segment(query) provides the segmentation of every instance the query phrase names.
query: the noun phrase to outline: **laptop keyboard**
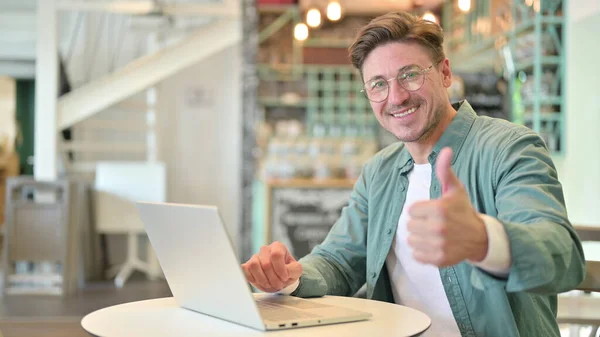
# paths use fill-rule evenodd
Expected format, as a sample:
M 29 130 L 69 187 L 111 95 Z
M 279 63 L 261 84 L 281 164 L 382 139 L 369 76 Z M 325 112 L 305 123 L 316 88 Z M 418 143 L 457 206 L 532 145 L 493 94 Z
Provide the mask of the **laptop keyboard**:
M 300 310 L 296 310 L 287 306 L 282 305 L 275 303 L 264 301 L 257 301 L 257 305 L 263 319 L 272 321 L 293 320 L 304 319 L 317 318 L 321 316 Z

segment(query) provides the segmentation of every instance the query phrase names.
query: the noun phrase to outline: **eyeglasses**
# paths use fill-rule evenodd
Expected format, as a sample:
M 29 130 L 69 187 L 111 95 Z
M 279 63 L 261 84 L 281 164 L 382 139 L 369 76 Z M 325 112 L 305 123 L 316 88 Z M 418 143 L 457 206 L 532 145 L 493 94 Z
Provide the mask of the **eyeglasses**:
M 419 66 L 415 65 L 401 71 L 396 77 L 387 80 L 380 78 L 371 80 L 365 83 L 364 87 L 361 91 L 370 101 L 378 103 L 382 102 L 388 98 L 390 85 L 389 82 L 395 79 L 406 91 L 414 91 L 418 90 L 423 86 L 425 78 L 424 74 L 433 68 L 433 63 L 432 65 L 424 69 Z

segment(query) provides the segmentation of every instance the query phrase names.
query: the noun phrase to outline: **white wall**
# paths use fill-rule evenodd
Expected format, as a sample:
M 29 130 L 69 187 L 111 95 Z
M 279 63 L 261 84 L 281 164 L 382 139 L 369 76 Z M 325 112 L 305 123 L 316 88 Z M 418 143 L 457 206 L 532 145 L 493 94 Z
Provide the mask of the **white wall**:
M 586 18 L 600 13 L 600 1 L 594 0 L 569 0 L 568 3 L 569 7 L 568 10 L 568 16 L 571 22 L 579 22 Z
M 570 220 L 575 224 L 600 226 L 600 151 L 598 147 L 600 131 L 600 97 L 598 87 L 598 78 L 600 78 L 600 64 L 597 60 L 597 55 L 600 55 L 600 45 L 595 42 L 600 31 L 600 2 L 584 0 L 569 0 L 569 5 L 566 32 L 567 45 L 566 83 L 566 152 L 563 157 L 555 158 L 560 178 L 563 183 Z
M 35 69 L 34 64 L 36 48 L 36 17 L 35 12 L 36 0 L 0 0 L 0 75 L 8 76 L 16 78 L 33 78 L 35 75 Z
M 203 62 L 163 82 L 158 86 L 159 136 L 159 157 L 167 163 L 167 193 L 169 202 L 217 205 L 239 252 L 238 238 L 240 206 L 241 166 L 241 133 L 242 128 L 241 99 L 242 89 L 241 84 L 242 70 L 241 45 L 229 48 L 207 59 Z

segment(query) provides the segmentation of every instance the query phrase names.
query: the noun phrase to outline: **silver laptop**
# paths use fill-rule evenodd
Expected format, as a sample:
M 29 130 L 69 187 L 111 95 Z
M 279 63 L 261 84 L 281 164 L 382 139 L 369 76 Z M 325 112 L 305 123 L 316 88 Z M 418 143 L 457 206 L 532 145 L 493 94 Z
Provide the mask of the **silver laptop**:
M 284 295 L 262 294 L 255 299 L 234 251 L 229 237 L 216 207 L 161 203 L 139 203 L 135 203 L 142 221 L 174 297 L 181 307 L 218 318 L 260 330 L 276 330 L 317 325 L 357 321 L 370 318 L 372 314 L 351 309 L 321 304 L 313 301 Z

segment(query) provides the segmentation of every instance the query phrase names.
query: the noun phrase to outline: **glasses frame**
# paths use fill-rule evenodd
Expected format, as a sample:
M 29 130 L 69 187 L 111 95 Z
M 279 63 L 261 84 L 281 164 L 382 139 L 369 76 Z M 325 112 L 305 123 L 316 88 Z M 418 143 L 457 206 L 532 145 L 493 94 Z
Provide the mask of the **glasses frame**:
M 420 69 L 419 73 L 421 76 L 421 83 L 417 89 L 409 89 L 405 87 L 400 79 L 400 75 L 405 73 L 405 71 L 401 72 L 399 71 L 395 77 L 385 80 L 388 83 L 387 88 L 387 92 L 384 98 L 380 100 L 373 100 L 368 96 L 366 88 L 363 87 L 361 91 L 366 98 L 370 101 L 376 103 L 380 103 L 384 101 L 389 97 L 390 87 L 389 83 L 393 80 L 397 80 L 399 85 L 403 88 L 408 91 L 416 91 L 420 89 L 424 85 L 425 79 L 424 75 L 428 72 L 433 68 L 434 64 L 432 64 L 426 68 L 422 68 L 418 65 L 414 65 Z M 369 81 L 368 81 L 363 84 L 366 85 Z

